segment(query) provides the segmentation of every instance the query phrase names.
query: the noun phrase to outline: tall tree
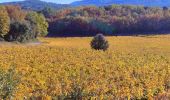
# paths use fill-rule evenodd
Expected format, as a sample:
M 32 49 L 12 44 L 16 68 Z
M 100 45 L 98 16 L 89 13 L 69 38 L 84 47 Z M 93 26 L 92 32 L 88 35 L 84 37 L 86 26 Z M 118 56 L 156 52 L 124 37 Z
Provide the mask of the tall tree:
M 26 16 L 26 12 L 22 10 L 20 6 L 8 5 L 6 7 L 8 13 L 11 20 L 12 21 L 23 21 L 24 20 Z
M 32 24 L 35 34 L 37 34 L 39 36 L 46 36 L 48 32 L 48 24 L 44 16 L 41 14 L 34 12 L 29 12 L 26 17 L 26 20 L 30 21 L 31 25 Z
M 8 33 L 9 32 L 10 20 L 10 19 L 7 12 L 5 7 L 4 6 L 0 6 L 0 35 L 4 35 Z

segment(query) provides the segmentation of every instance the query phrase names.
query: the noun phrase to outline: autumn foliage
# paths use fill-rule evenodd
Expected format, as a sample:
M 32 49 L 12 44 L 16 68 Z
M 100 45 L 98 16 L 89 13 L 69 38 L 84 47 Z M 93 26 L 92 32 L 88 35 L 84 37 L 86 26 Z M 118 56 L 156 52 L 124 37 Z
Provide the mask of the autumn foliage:
M 42 14 L 32 11 L 28 11 L 22 10 L 20 6 L 6 5 L 8 6 L 1 6 L 0 9 L 0 28 L 1 40 L 5 40 L 10 42 L 15 41 L 22 42 L 26 42 L 34 40 L 38 37 L 36 36 L 46 36 L 48 32 L 47 30 L 48 28 L 48 24 L 45 18 Z
M 11 21 L 23 21 L 24 20 L 26 15 L 26 11 L 22 10 L 20 6 L 6 5 L 8 6 L 5 6 L 8 13 Z
M 169 98 L 170 82 L 170 45 L 170 36 L 143 36 L 134 38 L 134 36 L 120 37 L 121 36 L 113 37 L 107 37 L 107 39 L 101 34 L 95 35 L 98 33 L 102 33 L 105 35 L 124 35 L 142 32 L 149 32 L 170 31 L 170 10 L 166 8 L 161 8 L 113 5 L 112 6 L 98 7 L 81 7 L 61 10 L 54 12 L 52 12 L 47 8 L 42 15 L 42 12 L 26 11 L 17 6 L 0 6 L 0 33 L 1 37 L 10 42 L 16 41 L 23 42 L 35 39 L 39 36 L 46 36 L 49 31 L 51 33 L 47 36 L 88 36 L 97 35 L 92 39 L 91 37 L 81 38 L 39 38 L 43 45 L 31 44 L 26 45 L 20 44 L 12 44 L 6 42 L 0 45 L 0 66 L 2 70 L 0 68 L 0 99 L 29 100 L 141 100 L 151 100 L 164 94 L 164 98 Z M 10 65 L 15 66 L 15 70 L 10 70 Z M 90 41 L 93 49 L 90 48 Z M 49 22 L 49 29 L 47 32 L 48 24 Z M 46 20 L 43 14 L 47 17 Z M 18 76 L 20 76 L 18 81 Z
M 104 35 L 125 35 L 142 34 L 159 33 L 163 33 L 170 32 L 169 24 L 170 22 L 170 11 L 169 9 L 154 7 L 133 6 L 117 5 L 113 5 L 109 6 L 99 7 L 92 6 L 84 7 L 80 7 L 68 9 L 60 10 L 58 11 L 49 18 L 48 18 L 50 26 L 49 27 L 49 36 L 93 36 L 97 34 L 98 33 L 104 33 Z
M 5 7 L 1 6 L 0 7 L 0 35 L 4 35 L 8 33 L 9 31 L 10 20 L 7 12 Z
M 17 86 L 17 91 L 13 93 L 13 99 L 21 100 L 25 99 L 46 100 L 56 99 L 84 100 L 95 99 L 100 100 L 107 99 L 105 100 L 136 99 L 146 99 L 150 100 L 164 93 L 168 95 L 168 92 L 170 80 L 169 75 L 170 77 L 170 65 L 169 61 L 170 61 L 169 47 L 165 46 L 170 44 L 169 39 L 170 37 L 160 37 L 162 36 L 149 39 L 145 37 L 140 37 L 136 38 L 132 37 L 112 37 L 108 38 L 110 45 L 110 49 L 106 52 L 93 50 L 89 46 L 89 42 L 92 38 L 45 38 L 39 39 L 46 44 L 40 45 L 15 45 L 11 46 L 7 45 L 0 45 L 0 65 L 4 70 L 8 70 L 12 64 L 16 66 L 15 70 L 20 77 L 20 81 Z M 137 44 L 143 44 L 141 43 L 149 45 L 137 45 Z M 159 52 L 161 46 L 161 53 Z

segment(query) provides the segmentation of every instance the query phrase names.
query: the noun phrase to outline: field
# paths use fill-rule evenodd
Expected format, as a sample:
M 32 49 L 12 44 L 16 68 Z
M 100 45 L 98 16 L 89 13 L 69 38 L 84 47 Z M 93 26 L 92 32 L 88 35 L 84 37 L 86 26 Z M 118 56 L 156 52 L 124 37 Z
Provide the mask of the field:
M 170 99 L 169 95 L 170 83 L 170 35 L 160 35 L 156 36 L 145 36 L 107 37 L 110 47 L 107 52 L 91 50 L 90 45 L 89 45 L 92 38 L 81 38 L 77 37 L 73 38 L 38 38 L 43 43 L 39 44 L 18 44 L 0 43 L 0 66 L 5 70 L 15 66 L 16 73 L 20 76 L 20 82 L 17 87 L 16 94 L 12 97 L 18 100 L 25 99 L 34 99 L 51 100 L 52 98 L 55 100 L 61 99 L 88 100 L 86 99 L 95 100 L 109 100 L 113 99 L 115 100 L 138 99 L 145 98 L 150 100 L 163 98 L 163 100 L 167 100 Z

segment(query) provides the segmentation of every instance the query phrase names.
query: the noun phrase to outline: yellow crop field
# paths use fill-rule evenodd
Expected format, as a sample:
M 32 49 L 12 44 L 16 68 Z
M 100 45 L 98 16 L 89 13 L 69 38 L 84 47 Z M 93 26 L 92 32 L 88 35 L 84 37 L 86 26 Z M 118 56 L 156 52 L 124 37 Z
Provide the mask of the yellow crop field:
M 0 44 L 0 66 L 5 70 L 15 66 L 16 73 L 20 76 L 20 81 L 17 87 L 16 93 L 14 94 L 13 98 L 17 100 L 29 99 L 44 100 L 61 100 L 65 99 L 74 100 L 125 100 L 146 98 L 148 100 L 164 98 L 166 100 L 170 99 L 170 95 L 168 91 L 170 90 L 170 35 L 156 36 L 142 36 L 134 37 L 136 36 L 114 37 L 107 37 L 110 47 L 107 51 L 95 51 L 90 48 L 90 42 L 92 38 L 88 37 L 82 38 L 78 37 L 74 38 L 38 38 L 43 43 L 39 44 L 12 44 L 4 43 Z

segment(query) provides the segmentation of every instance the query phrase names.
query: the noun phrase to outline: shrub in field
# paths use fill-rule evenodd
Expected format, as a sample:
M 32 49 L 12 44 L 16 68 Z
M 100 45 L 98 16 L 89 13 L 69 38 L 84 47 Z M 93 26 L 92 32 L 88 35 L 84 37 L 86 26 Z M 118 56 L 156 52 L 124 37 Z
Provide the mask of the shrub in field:
M 104 51 L 108 49 L 109 45 L 107 40 L 105 38 L 103 34 L 97 34 L 93 39 L 91 42 L 91 45 L 92 49 L 99 50 L 104 50 Z
M 4 100 L 8 99 L 12 99 L 12 97 L 13 97 L 16 90 L 16 87 L 19 82 L 19 77 L 18 79 L 14 69 L 9 69 L 6 73 L 4 70 L 0 69 L 0 99 L 6 99 Z

